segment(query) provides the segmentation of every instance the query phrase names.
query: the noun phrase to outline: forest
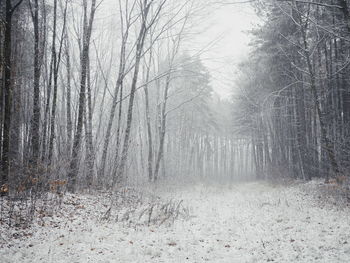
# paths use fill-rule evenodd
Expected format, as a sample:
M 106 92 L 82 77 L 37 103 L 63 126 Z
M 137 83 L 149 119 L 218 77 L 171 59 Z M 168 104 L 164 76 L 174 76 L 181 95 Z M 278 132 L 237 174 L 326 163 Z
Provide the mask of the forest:
M 18 0 L 0 0 L 0 257 L 7 262 L 316 262 L 348 262 L 350 258 L 349 230 L 350 166 L 350 0 L 19 0 Z M 225 78 L 211 66 L 222 58 L 209 50 L 225 40 L 207 33 L 225 13 L 228 26 L 240 28 L 240 18 L 248 9 L 252 22 L 244 33 L 249 39 L 246 50 L 233 64 L 222 61 Z M 228 44 L 232 50 L 238 49 L 239 36 Z M 220 93 L 224 79 L 227 91 Z M 97 240 L 105 240 L 98 249 Z M 154 245 L 147 247 L 152 237 Z M 277 235 L 269 234 L 271 227 Z M 302 237 L 306 230 L 310 237 Z
M 349 175 L 350 147 L 349 129 L 350 111 L 350 95 L 348 81 L 349 70 L 348 35 L 350 31 L 348 1 L 327 1 L 304 3 L 300 0 L 281 4 L 262 4 L 260 11 L 265 19 L 263 26 L 252 31 L 254 37 L 252 54 L 241 66 L 241 75 L 238 82 L 242 92 L 235 99 L 234 109 L 239 113 L 235 118 L 239 132 L 251 133 L 254 161 L 257 176 L 269 175 L 284 176 L 309 180 L 315 177 L 329 178 Z

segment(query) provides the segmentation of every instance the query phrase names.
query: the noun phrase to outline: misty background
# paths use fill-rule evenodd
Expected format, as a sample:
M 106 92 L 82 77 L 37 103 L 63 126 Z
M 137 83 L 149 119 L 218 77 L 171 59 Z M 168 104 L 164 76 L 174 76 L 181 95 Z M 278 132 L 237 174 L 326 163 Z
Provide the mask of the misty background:
M 12 262 L 127 262 L 348 262 L 350 257 L 348 203 L 350 199 L 350 83 L 349 76 L 350 2 L 346 0 L 236 0 L 0 0 L 0 258 Z

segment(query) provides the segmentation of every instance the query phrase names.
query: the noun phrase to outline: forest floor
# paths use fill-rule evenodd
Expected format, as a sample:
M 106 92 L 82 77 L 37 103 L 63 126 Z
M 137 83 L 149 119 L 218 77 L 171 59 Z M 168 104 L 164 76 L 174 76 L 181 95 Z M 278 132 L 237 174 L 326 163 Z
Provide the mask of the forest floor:
M 112 207 L 109 194 L 89 195 L 66 195 L 61 201 L 61 209 L 51 212 L 42 210 L 29 228 L 8 228 L 5 223 L 0 224 L 0 262 L 94 262 L 210 262 L 330 262 L 350 262 L 350 208 L 341 199 L 331 194 L 319 180 L 308 183 L 294 183 L 287 185 L 276 185 L 258 182 L 240 183 L 221 186 L 209 186 L 205 184 L 161 190 L 152 190 L 152 194 L 147 194 L 145 190 L 125 190 L 123 196 L 115 197 Z

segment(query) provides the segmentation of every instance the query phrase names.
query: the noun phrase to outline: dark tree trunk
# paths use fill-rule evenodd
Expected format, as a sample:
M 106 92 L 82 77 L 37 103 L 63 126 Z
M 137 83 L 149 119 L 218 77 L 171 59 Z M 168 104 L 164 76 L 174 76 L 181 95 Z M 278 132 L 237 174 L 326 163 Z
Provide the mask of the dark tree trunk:
M 132 80 L 127 115 L 127 119 L 125 132 L 121 157 L 120 163 L 117 170 L 117 174 L 113 184 L 118 183 L 122 181 L 127 160 L 128 153 L 131 133 L 131 127 L 133 116 L 133 108 L 136 90 L 140 64 L 142 53 L 147 32 L 147 19 L 150 7 L 150 4 L 147 4 L 147 1 L 144 1 L 144 6 L 142 12 L 142 22 L 140 31 L 138 35 L 137 43 L 136 48 L 136 54 L 135 61 L 134 72 Z
M 12 71 L 11 52 L 11 47 L 12 43 L 11 39 L 12 27 L 12 17 L 14 12 L 23 0 L 19 0 L 16 5 L 12 7 L 11 0 L 6 0 L 5 16 L 4 49 L 4 86 L 3 90 L 4 104 L 4 117 L 3 130 L 2 153 L 2 172 L 0 186 L 8 184 L 9 175 L 10 169 L 10 151 L 11 129 L 11 121 L 12 99 L 12 79 L 11 75 Z M 5 194 L 8 192 L 0 190 L 1 194 Z
M 92 0 L 90 12 L 90 17 L 88 22 L 87 27 L 84 27 L 83 43 L 82 42 L 81 61 L 80 84 L 79 100 L 78 113 L 77 126 L 73 144 L 71 160 L 68 175 L 68 189 L 71 193 L 75 191 L 76 183 L 76 178 L 78 174 L 79 170 L 79 156 L 81 145 L 83 129 L 84 115 L 86 105 L 86 90 L 87 68 L 87 62 L 89 51 L 90 41 L 92 32 L 92 28 L 94 17 L 95 12 L 96 0 Z
M 34 0 L 34 6 L 32 12 L 33 16 L 32 17 L 34 29 L 34 79 L 33 90 L 34 88 L 33 97 L 33 113 L 31 127 L 31 133 L 32 155 L 32 161 L 35 167 L 38 163 L 40 152 L 40 103 L 40 67 L 39 34 L 39 7 L 38 0 Z
M 71 149 L 72 135 L 73 127 L 72 123 L 71 110 L 71 68 L 70 60 L 69 47 L 67 36 L 66 37 L 66 43 L 65 50 L 66 64 L 67 74 L 66 79 L 67 77 L 66 92 L 66 111 L 67 131 L 67 147 L 69 153 Z

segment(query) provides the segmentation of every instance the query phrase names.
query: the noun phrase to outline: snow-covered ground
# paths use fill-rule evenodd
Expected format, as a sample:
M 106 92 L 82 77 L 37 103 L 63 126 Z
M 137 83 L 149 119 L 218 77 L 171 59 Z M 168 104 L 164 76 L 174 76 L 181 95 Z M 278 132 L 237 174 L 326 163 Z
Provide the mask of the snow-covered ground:
M 348 207 L 318 199 L 319 182 L 286 186 L 277 186 L 256 182 L 235 184 L 223 186 L 210 186 L 199 184 L 175 190 L 160 191 L 156 193 L 164 200 L 172 200 L 174 211 L 181 206 L 182 210 L 173 218 L 166 221 L 161 220 L 148 223 L 146 214 L 144 221 L 139 217 L 145 205 L 135 208 L 124 222 L 119 217 L 116 223 L 116 213 L 108 213 L 109 202 L 105 196 L 68 196 L 63 203 L 61 213 L 46 216 L 36 221 L 27 237 L 15 238 L 15 233 L 3 233 L 8 230 L 2 225 L 0 243 L 0 262 L 107 262 L 231 262 L 328 262 L 350 262 L 350 211 Z M 101 220 L 107 213 L 109 220 Z

